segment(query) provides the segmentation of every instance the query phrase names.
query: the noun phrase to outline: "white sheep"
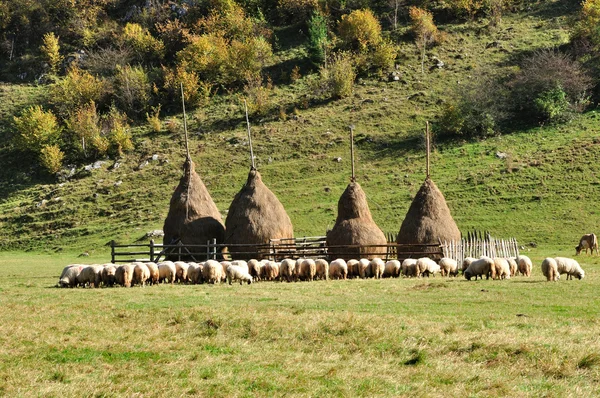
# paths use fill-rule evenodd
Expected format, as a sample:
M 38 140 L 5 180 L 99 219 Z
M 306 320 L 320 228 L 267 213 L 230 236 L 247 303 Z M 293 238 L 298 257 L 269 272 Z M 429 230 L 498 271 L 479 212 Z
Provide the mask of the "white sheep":
M 221 280 L 221 282 L 225 282 L 226 280 L 226 271 L 229 266 L 232 265 L 231 261 L 221 261 L 220 263 L 222 267 Z
M 133 264 L 123 264 L 118 266 L 115 273 L 115 279 L 116 283 L 122 286 L 127 287 L 131 287 L 132 285 L 134 266 Z
M 222 281 L 223 268 L 221 264 L 215 260 L 207 260 L 204 264 L 202 271 L 203 278 L 206 283 L 214 284 Z
M 115 281 L 116 266 L 113 264 L 106 264 L 103 269 L 101 276 L 103 285 L 107 287 L 111 287 L 114 285 Z
M 273 281 L 278 279 L 279 275 L 279 271 L 280 263 L 278 263 L 274 261 L 268 261 L 268 259 L 264 267 L 264 279 L 269 281 Z
M 560 279 L 560 275 L 558 271 L 558 266 L 556 260 L 552 258 L 545 258 L 541 265 L 542 274 L 547 278 L 547 281 L 557 281 Z
M 145 263 L 141 262 L 136 262 L 134 265 L 133 276 L 132 281 L 132 285 L 138 284 L 145 288 L 146 283 L 151 277 L 150 271 L 148 267 Z
M 249 270 L 250 275 L 254 278 L 255 281 L 260 281 L 262 273 L 262 269 L 265 265 L 263 263 L 255 259 L 250 259 L 247 264 L 249 269 Z
M 90 288 L 99 288 L 101 281 L 101 277 L 104 266 L 96 265 L 89 265 L 84 267 L 76 278 L 77 285 L 84 287 L 86 286 L 86 284 L 90 286 Z
M 249 266 L 247 262 L 243 260 L 235 260 L 230 263 L 233 265 L 239 266 L 245 269 L 246 273 L 249 273 Z
M 187 283 L 188 281 L 188 276 L 187 276 L 189 265 L 188 263 L 182 261 L 178 261 L 174 263 L 176 270 L 176 272 L 175 281 L 179 283 Z
M 229 285 L 231 285 L 233 281 L 239 280 L 241 286 L 245 282 L 251 285 L 252 281 L 252 276 L 248 273 L 246 268 L 242 266 L 236 265 L 230 265 L 227 269 L 226 274 Z
M 192 284 L 197 284 L 201 283 L 202 279 L 202 264 L 193 262 L 188 263 L 189 266 L 187 275 L 188 279 L 188 281 Z
M 348 267 L 346 261 L 340 258 L 331 262 L 329 266 L 330 278 L 335 279 L 347 279 L 348 273 Z
M 281 280 L 285 280 L 288 282 L 290 282 L 296 279 L 296 261 L 292 259 L 284 259 L 281 263 L 280 270 L 280 274 Z
M 494 265 L 494 261 L 490 258 L 485 256 L 483 256 L 479 259 L 471 262 L 468 268 L 464 271 L 464 275 L 467 280 L 471 280 L 472 277 L 475 277 L 476 280 L 478 276 L 482 279 L 485 274 L 486 279 L 488 279 L 491 272 L 492 266 Z
M 390 260 L 385 263 L 384 274 L 383 272 L 383 277 L 388 278 L 395 278 L 399 276 L 400 275 L 401 265 L 399 261 L 397 260 Z
M 533 265 L 531 259 L 527 256 L 523 255 L 519 255 L 516 260 L 517 261 L 518 271 L 519 272 L 524 276 L 530 277 L 532 272 Z
M 574 276 L 581 280 L 585 275 L 584 271 L 576 260 L 569 258 L 559 257 L 555 257 L 555 261 L 556 261 L 559 274 L 567 274 L 567 280 L 572 279 Z
M 445 258 L 440 259 L 439 264 L 442 276 L 446 276 L 448 277 L 453 276 L 457 276 L 458 274 L 458 266 L 457 261 L 451 258 L 443 257 Z
M 77 284 L 77 277 L 82 270 L 86 266 L 79 264 L 72 264 L 65 267 L 62 272 L 59 278 L 59 283 L 58 281 L 57 287 L 69 287 L 74 288 Z
M 329 278 L 329 263 L 324 259 L 317 259 L 315 260 L 316 270 L 316 277 L 321 280 L 328 280 Z
M 380 258 L 375 258 L 370 261 L 369 267 L 371 272 L 371 274 L 375 279 L 379 279 L 382 278 L 385 270 L 385 265 L 384 261 Z
M 462 267 L 462 272 L 464 276 L 464 273 L 472 262 L 478 260 L 472 257 L 467 257 L 463 260 Z
M 518 275 L 518 269 L 517 258 L 515 257 L 509 257 L 505 259 L 508 261 L 510 272 L 511 277 Z
M 312 259 L 303 259 L 300 264 L 300 270 L 298 274 L 298 279 L 305 281 L 313 281 L 316 274 L 316 262 Z
M 150 277 L 147 282 L 153 285 L 158 283 L 160 275 L 159 271 L 158 266 L 156 263 L 152 262 L 146 262 L 145 264 L 149 270 L 150 274 Z
M 159 282 L 170 282 L 172 285 L 175 281 L 176 273 L 176 268 L 174 263 L 170 261 L 164 261 L 157 264 L 159 272 Z
M 370 265 L 370 260 L 366 259 L 362 258 L 364 259 L 360 259 L 357 265 L 358 271 L 358 276 L 362 279 L 368 278 L 373 276 Z
M 493 264 L 491 268 L 491 275 L 492 279 L 510 279 L 510 266 L 508 262 L 505 258 L 495 257 L 493 260 Z
M 359 271 L 360 265 L 359 260 L 354 259 L 350 259 L 346 264 L 347 268 L 347 278 L 355 278 L 360 276 L 360 272 Z
M 401 274 L 405 276 L 406 277 L 416 277 L 418 276 L 418 272 L 416 267 L 417 259 L 408 258 L 408 259 L 403 260 L 402 264 L 401 265 Z
M 431 259 L 427 257 L 422 257 L 417 260 L 416 265 L 417 271 L 417 275 L 420 277 L 433 275 L 435 278 L 435 274 L 441 271 L 440 266 L 436 262 Z

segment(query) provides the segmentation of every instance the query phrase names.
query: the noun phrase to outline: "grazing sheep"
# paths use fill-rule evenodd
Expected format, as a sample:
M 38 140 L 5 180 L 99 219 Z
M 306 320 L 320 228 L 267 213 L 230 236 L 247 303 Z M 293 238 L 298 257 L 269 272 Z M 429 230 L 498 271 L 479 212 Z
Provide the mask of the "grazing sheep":
M 226 274 L 229 285 L 231 285 L 233 281 L 239 280 L 241 286 L 245 282 L 251 285 L 252 281 L 252 277 L 247 271 L 245 267 L 237 265 L 230 265 L 227 269 Z
M 442 271 L 440 267 L 436 262 L 431 259 L 427 257 L 423 257 L 418 259 L 416 263 L 417 273 L 418 277 L 428 276 L 433 275 L 435 278 L 435 273 Z
M 380 258 L 374 258 L 374 259 L 370 261 L 369 267 L 372 275 L 375 279 L 379 279 L 382 278 L 385 270 L 385 265 L 384 261 Z
M 516 259 L 518 269 L 518 273 L 519 272 L 524 276 L 530 277 L 532 272 L 532 269 L 533 265 L 531 259 L 527 256 L 523 255 L 519 255 Z
M 542 274 L 547 278 L 547 281 L 557 281 L 560 279 L 560 275 L 558 271 L 558 266 L 556 260 L 552 258 L 545 258 L 541 265 Z
M 194 284 L 200 284 L 202 281 L 202 263 L 189 262 L 188 274 L 187 275 L 189 283 Z
M 264 275 L 265 275 L 264 279 L 269 281 L 273 281 L 278 279 L 279 275 L 279 263 L 278 263 L 274 261 L 269 261 L 265 264 L 264 269 Z
M 116 266 L 113 264 L 107 264 L 103 269 L 101 274 L 102 282 L 105 287 L 111 287 L 114 285 L 115 281 Z
M 490 258 L 485 256 L 483 256 L 479 259 L 471 262 L 467 269 L 465 270 L 463 274 L 467 280 L 471 280 L 472 277 L 475 277 L 476 280 L 478 276 L 482 279 L 485 274 L 487 280 L 489 278 L 490 273 L 493 265 L 494 265 L 494 261 Z
M 576 255 L 580 254 L 583 249 L 587 255 L 587 250 L 590 249 L 590 255 L 593 255 L 595 249 L 598 256 L 598 241 L 596 235 L 592 233 L 582 236 L 578 245 L 575 249 L 576 249 Z
M 373 276 L 370 265 L 370 260 L 366 259 L 360 259 L 357 265 L 358 269 L 358 276 L 362 279 L 368 278 Z
M 188 273 L 189 264 L 185 262 L 179 261 L 178 261 L 174 263 L 174 264 L 176 268 L 176 272 L 175 281 L 179 283 L 187 283 L 188 279 L 187 273 Z
M 515 257 L 508 257 L 510 258 L 506 258 L 506 259 L 508 262 L 510 270 L 510 273 L 511 277 L 518 275 L 518 269 L 517 258 Z
M 305 281 L 313 281 L 316 274 L 316 262 L 312 259 L 304 259 L 300 264 L 300 270 L 298 274 L 298 279 Z
M 115 282 L 120 285 L 126 287 L 131 287 L 132 283 L 134 268 L 134 264 L 124 264 L 117 267 L 115 274 Z
M 493 264 L 491 268 L 491 275 L 492 279 L 510 279 L 510 267 L 508 262 L 505 258 L 495 257 L 493 260 Z
M 316 277 L 321 280 L 328 280 L 329 278 L 329 263 L 324 259 L 317 259 L 316 261 L 315 259 L 316 271 Z
M 568 258 L 560 257 L 554 257 L 557 264 L 557 269 L 560 274 L 567 274 L 567 280 L 572 279 L 574 276 L 581 280 L 585 275 L 584 271 L 576 260 Z
M 408 258 L 403 261 L 401 267 L 401 274 L 405 276 L 406 277 L 417 277 L 418 272 L 416 267 L 417 259 Z
M 288 282 L 290 282 L 296 279 L 296 261 L 292 259 L 285 259 L 281 261 L 280 272 L 280 276 L 281 280 L 285 280 Z
M 164 261 L 157 264 L 159 272 L 159 282 L 170 282 L 172 285 L 175 281 L 176 273 L 176 268 L 174 263 L 170 261 Z
M 359 270 L 360 266 L 359 261 L 355 259 L 351 259 L 346 263 L 347 269 L 347 277 L 350 278 L 355 278 L 360 276 Z
M 348 267 L 346 261 L 342 259 L 336 259 L 330 263 L 329 270 L 330 274 L 330 278 L 335 279 L 347 279 L 348 273 Z
M 401 263 L 397 260 L 390 260 L 385 263 L 385 266 L 383 276 L 385 278 L 394 278 L 399 277 L 401 268 Z
M 444 258 L 440 259 L 439 264 L 442 276 L 446 276 L 448 277 L 453 276 L 457 276 L 458 274 L 458 265 L 456 260 L 449 258 Z
M 79 264 L 73 264 L 65 267 L 62 272 L 59 278 L 59 283 L 58 281 L 57 287 L 72 287 L 70 288 L 76 287 L 77 283 L 77 277 L 82 270 L 86 266 Z
M 256 281 L 260 281 L 261 279 L 262 269 L 265 265 L 263 263 L 255 259 L 250 259 L 247 264 L 249 269 L 250 276 L 251 275 L 254 279 Z M 295 261 L 294 264 L 295 266 Z
M 472 257 L 467 257 L 463 260 L 462 267 L 462 272 L 464 276 L 464 273 L 471 263 L 478 260 Z
M 85 266 L 77 276 L 76 279 L 76 283 L 78 286 L 85 287 L 87 283 L 91 288 L 99 288 L 101 281 L 101 274 L 104 267 L 99 265 L 88 265 L 90 266 Z
M 160 273 L 159 275 L 159 270 L 157 264 L 153 262 L 146 262 L 145 264 L 149 270 L 150 274 L 150 278 L 146 281 L 150 284 L 155 285 L 153 284 L 158 284 Z
M 221 280 L 221 282 L 225 282 L 226 280 L 226 269 L 233 264 L 229 261 L 221 261 L 220 263 L 222 267 Z
M 150 271 L 148 267 L 145 263 L 140 262 L 136 262 L 134 266 L 132 282 L 132 285 L 138 284 L 145 288 L 146 283 L 150 278 Z
M 249 273 L 249 266 L 247 262 L 243 260 L 235 260 L 231 262 L 231 265 L 234 265 L 239 266 L 245 269 L 246 273 Z
M 214 260 L 207 260 L 204 264 L 202 271 L 202 275 L 205 282 L 211 284 L 220 283 L 222 280 L 223 267 L 220 263 Z
M 298 258 L 295 263 L 295 276 L 294 280 L 296 281 L 300 278 L 302 262 L 306 259 L 301 257 L 302 258 Z

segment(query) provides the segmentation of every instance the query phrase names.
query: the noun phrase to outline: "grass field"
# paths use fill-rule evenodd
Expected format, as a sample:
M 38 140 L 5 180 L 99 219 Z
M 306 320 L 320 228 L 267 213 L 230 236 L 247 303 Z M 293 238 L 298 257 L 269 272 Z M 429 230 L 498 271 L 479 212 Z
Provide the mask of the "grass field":
M 333 281 L 306 283 L 263 282 L 249 285 L 163 285 L 145 288 L 63 289 L 54 288 L 63 265 L 80 260 L 70 253 L 47 256 L 17 253 L 1 253 L 0 302 L 3 317 L 0 326 L 0 395 L 13 396 L 365 396 L 490 397 L 509 396 L 590 397 L 600 395 L 600 325 L 596 295 L 600 284 L 600 258 L 579 258 L 587 276 L 584 280 L 545 282 L 538 267 L 545 252 L 531 251 L 535 269 L 532 278 L 516 277 L 506 281 L 471 281 L 441 278 Z M 106 260 L 91 257 L 89 262 Z

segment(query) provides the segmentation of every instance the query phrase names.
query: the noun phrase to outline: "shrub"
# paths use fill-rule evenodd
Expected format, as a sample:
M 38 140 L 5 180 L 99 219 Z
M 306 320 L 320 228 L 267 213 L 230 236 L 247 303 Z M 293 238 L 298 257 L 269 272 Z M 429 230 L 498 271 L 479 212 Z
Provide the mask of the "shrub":
M 334 55 L 331 59 L 327 68 L 323 67 L 320 70 L 320 79 L 325 92 L 331 97 L 336 98 L 343 98 L 351 95 L 356 75 L 350 53 L 345 52 L 341 52 Z
M 190 44 L 186 46 L 183 50 L 177 53 L 177 58 L 178 64 L 184 64 L 186 68 L 199 76 L 203 80 L 216 84 L 220 84 L 227 80 L 225 77 L 227 65 L 229 57 L 229 44 L 223 36 L 212 34 L 192 37 Z
M 61 170 L 62 165 L 65 155 L 62 151 L 58 145 L 49 145 L 42 148 L 40 154 L 40 163 L 50 174 L 55 174 Z
M 262 116 L 266 115 L 272 109 L 272 102 L 270 98 L 272 91 L 272 82 L 268 78 L 267 84 L 263 85 L 261 76 L 249 75 L 245 86 L 244 87 L 244 93 L 247 99 L 248 111 L 250 114 L 254 114 Z
M 158 133 L 162 130 L 162 123 L 160 119 L 160 114 L 161 106 L 160 104 L 156 107 L 151 107 L 151 113 L 146 113 L 146 119 L 148 123 L 148 124 L 153 132 Z
M 57 74 L 61 60 L 59 42 L 58 37 L 55 36 L 53 32 L 49 32 L 44 35 L 43 39 L 43 43 L 40 49 L 42 53 L 43 59 L 48 63 L 51 73 Z
M 564 110 L 571 109 L 579 112 L 587 105 L 589 92 L 592 85 L 592 80 L 577 61 L 570 59 L 566 54 L 552 50 L 546 50 L 536 53 L 524 61 L 520 70 L 511 82 L 513 101 L 516 105 L 518 111 L 523 110 L 526 114 L 530 113 L 541 119 L 548 119 L 550 114 L 554 115 L 552 119 L 556 118 L 557 106 Z M 564 99 L 562 99 L 560 91 L 564 92 Z M 565 108 L 565 101 L 569 105 Z
M 149 79 L 143 68 L 139 66 L 131 66 L 127 65 L 123 67 L 117 66 L 114 81 L 115 95 L 119 108 L 125 110 L 131 116 L 140 116 L 147 108 L 151 95 L 151 87 Z
M 110 133 L 109 134 L 109 140 L 112 152 L 117 156 L 121 156 L 126 152 L 133 150 L 134 148 L 130 131 L 130 126 L 128 125 L 126 115 L 121 113 L 116 108 L 112 107 L 107 118 L 107 122 Z
M 396 45 L 391 42 L 386 40 L 382 40 L 378 45 L 374 46 L 370 53 L 370 61 L 371 67 L 378 71 L 384 70 L 393 67 L 398 53 L 398 49 Z
M 229 83 L 237 83 L 245 81 L 249 75 L 259 76 L 262 69 L 266 62 L 272 55 L 272 49 L 270 44 L 262 37 L 254 37 L 241 41 L 233 40 L 229 50 L 228 71 L 227 75 L 232 79 Z
M 91 102 L 100 103 L 106 92 L 104 82 L 88 73 L 76 67 L 71 67 L 66 76 L 53 85 L 50 90 L 50 95 L 51 101 L 58 112 L 63 118 L 67 118 L 70 112 L 83 106 Z
M 327 48 L 329 44 L 327 20 L 323 15 L 315 11 L 308 22 L 308 54 L 314 64 L 319 65 L 325 61 Z
M 28 151 L 40 153 L 41 149 L 58 141 L 60 134 L 60 128 L 56 116 L 50 111 L 45 111 L 37 104 L 26 109 L 20 117 L 13 118 L 15 128 L 17 133 L 14 137 L 14 143 L 16 147 L 24 151 Z
M 186 106 L 193 107 L 206 104 L 209 100 L 212 87 L 210 83 L 200 81 L 198 75 L 193 71 L 188 70 L 185 63 L 178 65 L 173 69 L 167 68 L 163 66 L 164 80 L 163 88 L 167 91 L 168 96 L 171 103 L 176 104 L 179 109 L 181 108 L 181 84 L 183 84 L 184 96 Z
M 356 10 L 349 14 L 343 15 L 338 27 L 338 32 L 340 37 L 346 45 L 362 51 L 367 49 L 368 46 L 374 46 L 380 43 L 382 39 L 381 34 L 381 25 L 370 9 Z
M 318 10 L 319 5 L 317 0 L 278 0 L 277 7 L 277 12 L 279 16 L 279 23 L 286 24 L 294 23 L 300 21 L 305 21 Z
M 93 143 L 97 140 L 97 138 L 101 133 L 100 117 L 98 115 L 95 103 L 93 101 L 74 111 L 66 121 L 68 130 L 72 133 L 76 142 L 76 146 L 85 158 L 88 156 L 88 146 L 94 147 Z
M 123 42 L 132 49 L 136 55 L 139 61 L 151 62 L 154 61 L 160 61 L 164 56 L 165 49 L 163 43 L 159 40 L 153 37 L 148 30 L 144 28 L 140 25 L 135 23 L 127 23 L 123 30 Z
M 595 47 L 600 46 L 600 0 L 584 0 L 582 3 L 582 8 L 579 15 L 579 20 L 575 26 L 573 34 L 574 39 L 590 41 Z
M 411 22 L 411 29 L 415 36 L 416 45 L 421 51 L 421 70 L 424 74 L 424 65 L 425 53 L 427 46 L 437 41 L 439 35 L 438 30 L 433 21 L 433 15 L 428 11 L 417 7 L 411 6 L 409 10 L 409 15 Z

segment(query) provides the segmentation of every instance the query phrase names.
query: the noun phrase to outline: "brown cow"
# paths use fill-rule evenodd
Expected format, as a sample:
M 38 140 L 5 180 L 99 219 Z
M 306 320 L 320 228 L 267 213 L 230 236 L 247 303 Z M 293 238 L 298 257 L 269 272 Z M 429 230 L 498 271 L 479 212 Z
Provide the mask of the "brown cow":
M 591 233 L 592 234 L 587 234 L 582 236 L 580 240 L 579 244 L 576 248 L 576 255 L 579 255 L 582 250 L 585 250 L 586 254 L 589 248 L 592 256 L 595 249 L 598 256 L 598 243 L 597 238 L 595 234 Z

